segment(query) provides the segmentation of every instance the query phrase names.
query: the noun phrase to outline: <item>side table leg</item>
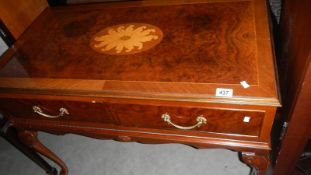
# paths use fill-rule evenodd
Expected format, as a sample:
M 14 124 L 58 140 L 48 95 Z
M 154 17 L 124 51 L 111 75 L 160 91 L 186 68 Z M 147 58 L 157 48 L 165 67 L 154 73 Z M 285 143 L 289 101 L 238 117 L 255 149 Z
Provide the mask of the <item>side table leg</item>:
M 32 148 L 39 153 L 43 155 L 53 161 L 61 167 L 60 175 L 68 175 L 68 169 L 65 163 L 56 155 L 46 147 L 38 140 L 37 136 L 37 132 L 31 131 L 19 131 L 18 135 L 22 142 Z
M 269 166 L 270 158 L 269 160 L 269 156 L 268 152 L 266 155 L 260 155 L 255 153 L 247 152 L 240 152 L 240 157 L 243 162 L 252 168 L 251 173 L 251 175 L 265 175 Z
M 25 145 L 21 142 L 20 141 L 17 135 L 17 131 L 6 121 L 3 119 L 1 119 L 0 132 L 0 136 L 4 138 L 6 140 L 12 145 L 20 151 L 34 162 L 39 166 L 46 171 L 47 174 L 52 175 L 57 175 L 57 170 L 53 167 L 48 164 L 43 158 L 30 148 Z

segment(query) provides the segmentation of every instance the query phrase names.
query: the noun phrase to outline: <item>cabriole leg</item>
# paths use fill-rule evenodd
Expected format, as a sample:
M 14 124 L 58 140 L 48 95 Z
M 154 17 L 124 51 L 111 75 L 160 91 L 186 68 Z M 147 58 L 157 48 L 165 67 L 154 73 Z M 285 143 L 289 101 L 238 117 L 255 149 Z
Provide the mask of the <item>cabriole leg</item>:
M 18 135 L 22 142 L 32 148 L 39 153 L 53 161 L 61 167 L 60 175 L 68 175 L 68 169 L 65 163 L 57 156 L 40 142 L 37 137 L 37 132 L 31 131 L 20 131 L 18 134 Z
M 254 175 L 265 175 L 269 166 L 270 159 L 269 158 L 269 154 L 258 154 L 250 152 L 240 152 L 240 157 L 243 162 L 252 168 L 251 173 L 249 174 Z
M 32 149 L 27 146 L 21 142 L 17 135 L 17 133 L 16 129 L 12 126 L 10 124 L 3 116 L 2 118 L 0 113 L 0 136 L 4 138 L 6 140 L 12 145 L 20 151 L 26 156 L 39 166 L 46 171 L 47 174 L 52 175 L 57 175 L 57 170 L 53 167 L 48 164 L 45 160 Z

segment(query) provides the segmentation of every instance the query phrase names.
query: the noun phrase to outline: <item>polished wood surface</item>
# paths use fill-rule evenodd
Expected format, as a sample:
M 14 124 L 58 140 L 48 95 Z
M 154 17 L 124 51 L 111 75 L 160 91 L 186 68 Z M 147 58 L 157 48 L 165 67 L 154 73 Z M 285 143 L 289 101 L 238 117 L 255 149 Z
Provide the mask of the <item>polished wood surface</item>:
M 311 8 L 311 1 L 307 0 L 295 1 L 285 0 L 282 15 L 280 27 L 281 37 L 281 59 L 284 59 L 285 65 L 285 71 L 282 78 L 284 80 L 283 83 L 284 98 L 283 121 L 288 122 L 288 128 L 280 144 L 280 148 L 274 170 L 274 175 L 290 175 L 294 174 L 294 170 L 297 162 L 311 134 L 310 101 L 311 97 L 311 38 L 310 30 L 311 24 L 311 16 L 310 12 Z
M 10 71 L 9 64 L 3 69 L 9 69 L 4 76 L 40 78 L 95 79 L 130 81 L 180 82 L 234 84 L 239 84 L 242 79 L 255 86 L 258 84 L 257 71 L 255 30 L 254 21 L 254 15 L 251 2 L 243 1 L 236 3 L 214 3 L 183 5 L 135 7 L 123 8 L 112 8 L 106 5 L 96 5 L 86 11 L 85 8 L 76 8 L 68 7 L 47 9 L 21 38 L 15 45 L 21 45 L 22 54 L 15 59 L 24 67 L 25 74 L 15 75 L 16 71 Z M 150 50 L 135 54 L 130 54 L 125 56 L 115 55 L 99 54 L 90 49 L 91 37 L 103 29 L 118 24 L 128 23 L 132 21 L 155 25 L 162 30 L 164 37 L 160 44 Z M 26 43 L 37 43 L 30 45 Z
M 290 108 L 292 109 L 289 114 L 291 119 L 288 122 L 288 128 L 284 137 L 281 144 L 281 148 L 278 155 L 275 167 L 274 175 L 290 175 L 294 172 L 295 166 L 299 158 L 305 147 L 305 145 L 309 139 L 311 134 L 311 127 L 310 110 L 311 102 L 310 104 L 311 92 L 311 65 L 310 63 L 311 59 L 311 55 L 309 55 L 308 67 L 303 82 L 304 86 L 299 89 L 301 91 L 297 95 L 295 99 L 295 104 Z
M 246 152 L 242 152 L 240 155 L 241 159 L 247 164 L 254 167 L 252 174 L 253 175 L 264 175 L 266 174 L 266 170 L 269 166 L 270 162 L 270 159 L 268 155 L 266 154 L 261 154 L 263 155 L 251 153 Z
M 222 148 L 240 152 L 242 160 L 254 169 L 255 173 L 264 174 L 269 163 L 270 133 L 276 109 L 280 104 L 269 27 L 266 0 L 241 1 L 237 0 L 200 0 L 156 1 L 149 1 L 52 7 L 45 10 L 21 37 L 4 55 L 0 61 L 0 110 L 19 131 L 22 139 L 30 147 L 53 160 L 62 167 L 64 175 L 67 169 L 61 160 L 43 146 L 35 137 L 38 130 L 56 134 L 73 133 L 101 139 L 113 139 L 126 142 L 133 141 L 144 143 L 182 143 L 198 148 Z M 222 97 L 214 95 L 217 88 L 228 88 L 233 90 L 233 96 Z M 246 81 L 251 87 L 242 87 L 240 81 Z M 165 114 L 170 115 L 170 122 L 161 116 Z M 206 123 L 198 120 L 198 116 L 206 118 Z
M 21 117 L 39 119 L 47 119 L 43 116 L 41 116 L 34 112 L 33 107 L 36 106 L 42 108 L 43 112 L 50 115 L 58 115 L 60 107 L 68 110 L 69 114 L 57 119 L 59 121 L 81 121 L 98 122 L 106 124 L 111 124 L 129 127 L 163 129 L 168 129 L 179 130 L 164 122 L 161 115 L 166 113 L 170 115 L 172 120 L 175 123 L 182 126 L 190 126 L 196 123 L 197 116 L 204 116 L 207 120 L 207 124 L 193 130 L 201 133 L 208 132 L 212 132 L 222 134 L 238 134 L 248 136 L 259 137 L 260 132 L 265 114 L 264 110 L 250 110 L 245 109 L 241 106 L 240 110 L 229 108 L 218 108 L 213 107 L 209 108 L 184 107 L 157 105 L 135 104 L 122 104 L 121 99 L 116 103 L 108 103 L 100 102 L 86 103 L 69 101 L 47 100 L 23 100 L 9 99 L 0 99 L 1 107 L 2 111 L 15 117 Z M 249 117 L 250 121 L 243 121 L 245 117 Z M 196 135 L 194 131 L 192 134 Z
M 207 101 L 254 104 L 279 106 L 277 90 L 275 79 L 273 58 L 267 25 L 268 18 L 265 12 L 266 5 L 261 0 L 214 3 L 212 1 L 207 0 L 194 2 L 182 1 L 166 3 L 159 1 L 120 3 L 116 5 L 91 5 L 47 8 L 38 18 L 16 44 L 16 54 L 11 59 L 0 71 L 0 88 L 14 88 L 31 90 L 39 88 L 44 91 L 51 89 L 55 92 L 80 94 L 86 91 L 106 96 L 143 98 L 176 99 L 181 97 Z M 101 54 L 95 51 L 89 46 L 94 35 L 107 27 L 125 23 L 130 23 L 132 20 L 141 23 L 151 24 L 161 29 L 164 37 L 160 43 L 151 49 L 136 54 L 120 55 Z M 234 89 L 234 97 L 229 99 L 223 98 L 214 98 L 215 91 L 218 87 Z M 242 81 L 247 81 L 251 88 L 243 88 L 240 83 Z M 71 92 L 64 92 L 64 87 Z M 148 11 L 148 15 L 142 15 Z
M 26 0 L 28 1 L 20 0 L 2 0 L 4 1 L 0 1 L 0 17 L 8 28 L 15 38 L 16 39 L 20 37 L 20 36 L 27 28 L 40 14 L 44 9 L 48 7 L 48 4 L 46 0 Z
M 39 99 L 41 100 L 27 100 L 5 99 L 0 99 L 0 103 L 2 103 L 1 108 L 3 111 L 11 114 L 17 117 L 40 118 L 40 115 L 34 113 L 33 107 L 36 106 L 40 107 L 44 113 L 51 115 L 57 115 L 60 108 L 65 108 L 68 110 L 69 114 L 59 118 L 59 120 L 67 120 L 86 121 L 99 122 L 108 124 L 110 123 L 114 123 L 114 119 L 112 117 L 111 113 L 108 108 L 107 104 L 99 103 L 77 102 L 71 101 L 49 100 Z

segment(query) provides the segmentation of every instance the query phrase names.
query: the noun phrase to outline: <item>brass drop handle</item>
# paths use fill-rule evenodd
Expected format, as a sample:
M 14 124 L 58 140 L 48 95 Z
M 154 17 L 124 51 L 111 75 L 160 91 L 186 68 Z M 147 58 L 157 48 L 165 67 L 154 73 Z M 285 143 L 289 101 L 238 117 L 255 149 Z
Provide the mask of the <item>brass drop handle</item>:
M 69 114 L 68 110 L 64 108 L 60 108 L 59 110 L 59 114 L 57 115 L 53 115 L 45 114 L 39 106 L 33 106 L 33 111 L 41 116 L 48 118 L 57 118 L 61 117 L 65 115 L 69 115 Z
M 165 113 L 166 114 L 162 114 L 161 118 L 167 123 L 179 129 L 186 130 L 194 129 L 194 128 L 198 127 L 198 128 L 202 125 L 207 123 L 207 119 L 201 115 L 196 118 L 197 124 L 196 124 L 192 126 L 182 126 L 175 124 L 171 121 L 171 118 L 169 114 Z

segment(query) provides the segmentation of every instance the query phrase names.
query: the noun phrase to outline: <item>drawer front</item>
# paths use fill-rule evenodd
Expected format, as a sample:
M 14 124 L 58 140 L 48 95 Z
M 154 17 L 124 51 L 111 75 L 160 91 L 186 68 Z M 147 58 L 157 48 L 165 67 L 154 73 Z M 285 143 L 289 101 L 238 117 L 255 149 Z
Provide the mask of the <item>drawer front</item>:
M 28 100 L 4 99 L 0 99 L 0 109 L 5 112 L 15 117 L 22 117 L 40 119 L 62 120 L 71 121 L 82 121 L 97 122 L 101 122 L 109 124 L 113 123 L 113 119 L 110 114 L 108 108 L 106 104 L 93 103 L 87 102 L 83 102 L 55 100 Z M 38 107 L 42 115 L 34 111 L 34 107 Z M 61 108 L 65 109 L 68 113 L 61 111 Z M 63 113 L 63 115 L 60 114 Z
M 110 108 L 114 115 L 120 125 L 124 126 L 142 128 L 155 128 L 159 129 L 182 130 L 189 130 L 203 132 L 223 133 L 232 134 L 256 136 L 259 136 L 265 114 L 263 111 L 244 111 L 228 109 L 195 108 L 189 107 L 169 107 L 145 105 L 133 105 L 115 104 L 111 104 Z M 207 122 L 200 125 L 198 119 L 198 118 L 203 117 Z M 167 114 L 170 118 L 170 123 L 164 120 L 163 115 Z
M 41 107 L 42 113 L 49 115 L 56 116 L 60 113 L 59 108 L 65 108 L 70 113 L 63 116 L 50 120 L 62 120 L 81 121 L 98 122 L 133 128 L 144 128 L 170 130 L 188 131 L 204 133 L 217 133 L 232 134 L 254 136 L 259 136 L 265 114 L 263 111 L 254 111 L 227 109 L 187 107 L 152 105 L 132 104 L 114 103 L 102 102 L 98 103 L 67 101 L 43 100 L 22 100 L 6 99 L 0 101 L 0 109 L 16 117 L 29 117 L 39 119 L 48 118 L 35 112 L 34 111 L 33 106 Z M 197 118 L 204 119 L 204 121 L 197 120 L 199 119 Z M 169 115 L 169 119 L 165 118 Z

